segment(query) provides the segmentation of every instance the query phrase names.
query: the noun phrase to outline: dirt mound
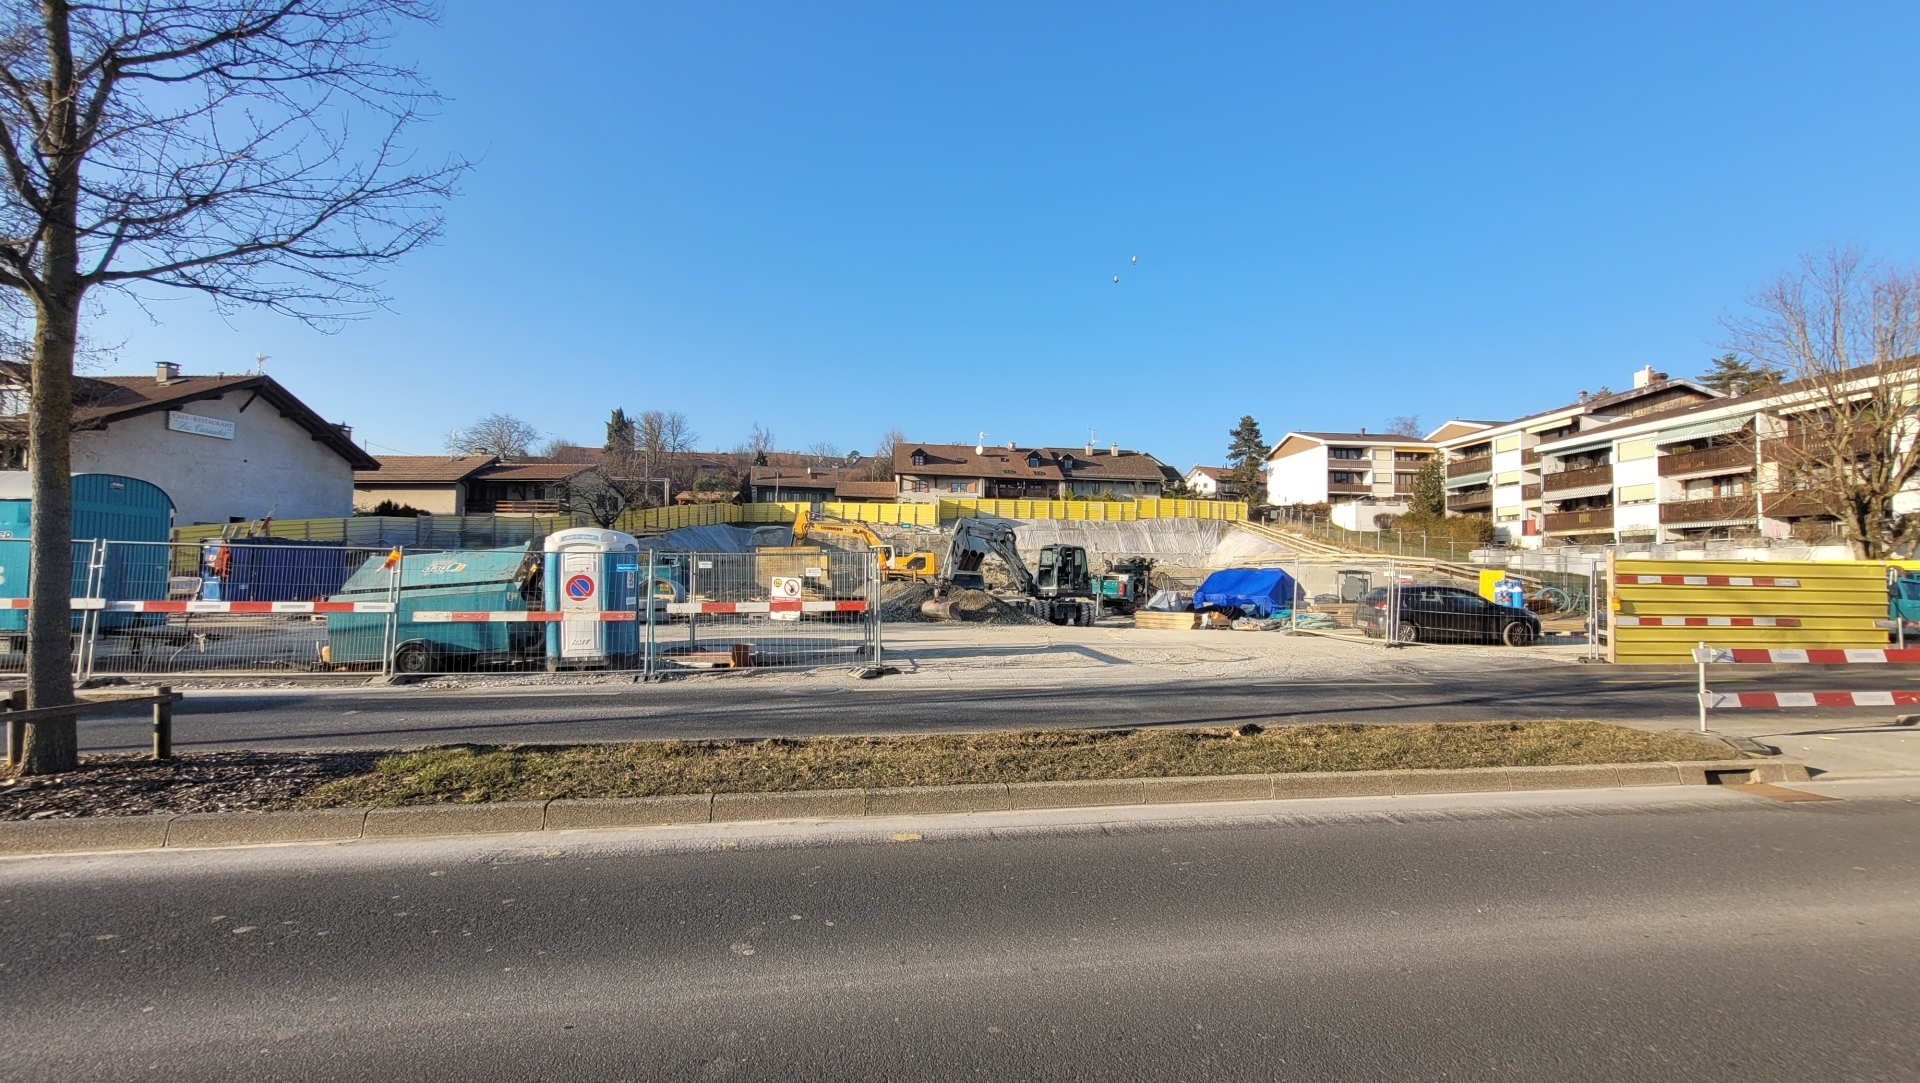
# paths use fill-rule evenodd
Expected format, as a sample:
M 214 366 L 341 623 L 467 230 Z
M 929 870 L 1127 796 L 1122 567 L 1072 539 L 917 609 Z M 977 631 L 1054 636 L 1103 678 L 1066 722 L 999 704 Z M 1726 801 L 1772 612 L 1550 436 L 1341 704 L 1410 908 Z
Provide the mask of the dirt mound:
M 929 620 L 920 611 L 921 603 L 933 597 L 931 584 L 920 582 L 888 582 L 883 585 L 881 595 L 881 620 L 888 622 L 915 622 Z
M 986 591 L 955 589 L 948 595 L 954 603 L 955 614 L 961 621 L 994 625 L 1025 625 L 1046 623 Z M 889 622 L 930 622 L 934 620 L 921 613 L 920 605 L 934 596 L 931 584 L 920 582 L 889 582 L 882 587 L 881 620 Z

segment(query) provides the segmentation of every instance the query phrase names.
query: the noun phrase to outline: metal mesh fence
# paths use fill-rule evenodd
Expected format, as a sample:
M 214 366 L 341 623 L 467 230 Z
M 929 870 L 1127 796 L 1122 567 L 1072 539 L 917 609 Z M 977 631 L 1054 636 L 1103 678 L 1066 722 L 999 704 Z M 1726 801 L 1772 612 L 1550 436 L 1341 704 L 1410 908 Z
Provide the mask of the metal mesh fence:
M 9 607 L 0 609 L 0 673 L 25 673 L 27 613 L 24 608 L 11 608 L 14 604 L 24 605 L 30 583 L 29 540 L 20 539 L 0 539 L 0 602 Z M 72 598 L 91 598 L 99 572 L 96 542 L 88 540 L 72 542 Z M 81 654 L 91 616 L 85 609 L 76 609 L 72 619 L 76 673 L 82 670 Z
M 1583 630 L 1591 589 L 1586 579 L 1553 584 L 1507 580 L 1492 599 L 1483 596 L 1478 576 L 1468 569 L 1443 562 L 1385 559 L 1326 558 L 1291 562 L 1283 566 L 1296 580 L 1296 603 L 1290 618 L 1294 630 L 1360 636 L 1388 643 L 1476 643 L 1521 646 L 1537 643 L 1545 632 L 1569 621 Z
M 90 596 L 104 600 L 104 607 L 90 614 L 81 665 L 92 674 L 238 674 L 384 671 L 391 620 L 393 575 L 388 566 L 389 550 L 330 545 L 289 544 L 267 538 L 241 542 L 174 543 L 109 541 L 99 544 Z
M 765 547 L 749 553 L 657 553 L 656 558 L 668 569 L 662 581 L 672 583 L 680 600 L 649 608 L 644 629 L 650 674 L 702 668 L 806 668 L 880 661 L 880 570 L 874 553 L 829 547 Z

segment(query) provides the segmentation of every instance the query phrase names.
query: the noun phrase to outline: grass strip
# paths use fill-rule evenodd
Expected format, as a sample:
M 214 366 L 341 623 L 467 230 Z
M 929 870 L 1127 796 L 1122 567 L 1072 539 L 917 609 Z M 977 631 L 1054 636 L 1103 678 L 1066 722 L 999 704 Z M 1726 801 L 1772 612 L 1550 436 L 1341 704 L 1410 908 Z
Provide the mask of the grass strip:
M 1006 732 L 914 736 L 645 742 L 559 746 L 451 746 L 388 755 L 363 774 L 323 783 L 298 802 L 309 807 L 356 805 L 384 806 L 672 795 L 1263 773 L 1593 764 L 1738 758 L 1738 753 L 1717 742 L 1583 721 L 1532 721 L 1374 726 L 1351 724 L 1285 726 L 1272 728 Z

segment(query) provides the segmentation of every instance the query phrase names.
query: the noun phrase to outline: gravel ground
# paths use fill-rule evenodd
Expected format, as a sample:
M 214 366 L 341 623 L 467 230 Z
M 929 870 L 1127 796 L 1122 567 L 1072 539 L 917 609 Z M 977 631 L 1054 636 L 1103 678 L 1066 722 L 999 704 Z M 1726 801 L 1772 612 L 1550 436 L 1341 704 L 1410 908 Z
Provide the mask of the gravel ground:
M 26 820 L 71 817 L 266 810 L 292 807 L 298 798 L 326 782 L 367 772 L 383 753 L 373 752 L 291 753 L 216 752 L 183 755 L 168 763 L 122 755 L 84 756 L 81 770 L 63 775 L 11 778 L 0 784 L 0 820 Z

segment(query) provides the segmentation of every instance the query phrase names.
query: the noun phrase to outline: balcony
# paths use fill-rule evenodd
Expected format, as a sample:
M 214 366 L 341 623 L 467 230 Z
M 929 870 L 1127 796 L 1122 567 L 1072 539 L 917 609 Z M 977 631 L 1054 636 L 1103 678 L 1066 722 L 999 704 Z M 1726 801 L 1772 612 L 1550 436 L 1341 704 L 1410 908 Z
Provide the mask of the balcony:
M 1573 470 L 1544 474 L 1542 479 L 1543 489 L 1546 493 L 1594 487 L 1611 487 L 1613 480 L 1613 471 L 1611 465 L 1579 470 Z
M 1492 469 L 1492 455 L 1485 455 L 1472 458 L 1457 460 L 1448 463 L 1447 470 L 1447 477 L 1452 478 L 1482 473 L 1489 473 Z
M 1831 518 L 1833 513 L 1809 493 L 1788 491 L 1764 493 L 1761 508 L 1768 518 L 1782 519 L 1812 517 Z
M 1660 476 L 1665 477 L 1750 472 L 1754 464 L 1753 448 L 1739 446 L 1712 447 L 1704 450 L 1663 456 L 1658 460 Z
M 1447 510 L 1454 512 L 1468 512 L 1478 510 L 1490 509 L 1492 504 L 1491 490 L 1480 490 L 1466 493 L 1447 496 Z
M 1660 506 L 1660 520 L 1663 525 L 1683 525 L 1693 523 L 1711 523 L 1754 519 L 1755 509 L 1752 495 L 1730 497 L 1698 499 L 1665 503 Z
M 1522 496 L 1523 502 L 1540 500 L 1542 497 L 1543 486 L 1539 484 L 1522 485 Z
M 1527 448 L 1521 450 L 1521 460 L 1523 467 L 1535 465 L 1539 463 L 1541 457 L 1538 451 L 1532 448 Z
M 561 509 L 559 500 L 501 500 L 488 503 L 469 503 L 466 510 L 472 514 L 519 515 L 557 515 Z
M 1327 487 L 1328 494 L 1359 494 L 1364 495 L 1373 493 L 1371 485 L 1360 483 L 1336 482 L 1329 481 Z
M 1549 534 L 1611 533 L 1613 526 L 1613 509 L 1609 507 L 1546 514 L 1544 518 L 1544 533 Z

